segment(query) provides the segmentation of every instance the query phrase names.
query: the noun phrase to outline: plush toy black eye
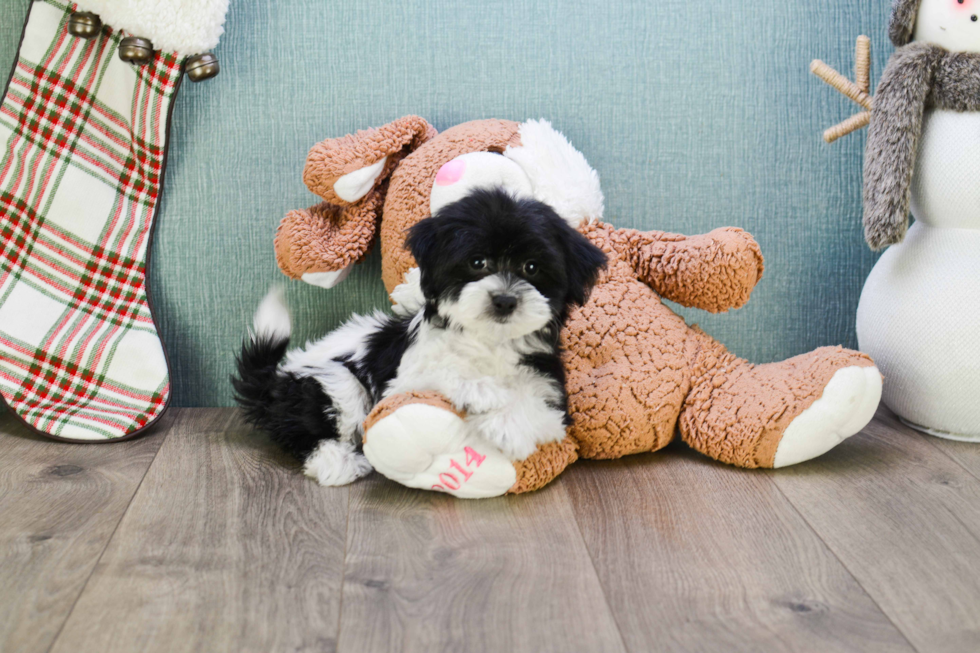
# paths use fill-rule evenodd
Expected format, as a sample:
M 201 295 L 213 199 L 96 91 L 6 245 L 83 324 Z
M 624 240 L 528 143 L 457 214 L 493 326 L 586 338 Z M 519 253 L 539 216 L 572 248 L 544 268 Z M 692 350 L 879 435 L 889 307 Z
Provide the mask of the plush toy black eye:
M 971 15 L 971 21 L 976 22 L 978 21 L 978 16 L 976 15 Z
M 526 276 L 531 277 L 535 276 L 539 272 L 539 267 L 536 261 L 531 260 L 526 262 L 523 267 L 523 271 Z
M 487 266 L 487 262 L 486 258 L 482 257 L 475 257 L 470 260 L 469 264 L 471 269 L 475 271 L 481 271 L 485 270 Z

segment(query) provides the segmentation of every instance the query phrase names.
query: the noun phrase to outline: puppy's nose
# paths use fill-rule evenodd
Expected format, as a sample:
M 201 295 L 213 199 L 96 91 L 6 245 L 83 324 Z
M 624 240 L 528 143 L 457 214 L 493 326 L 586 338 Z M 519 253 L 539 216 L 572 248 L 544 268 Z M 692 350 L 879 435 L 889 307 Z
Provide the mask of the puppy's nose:
M 496 315 L 500 317 L 506 317 L 513 313 L 516 308 L 518 301 L 514 295 L 506 294 L 500 294 L 492 296 L 492 302 Z

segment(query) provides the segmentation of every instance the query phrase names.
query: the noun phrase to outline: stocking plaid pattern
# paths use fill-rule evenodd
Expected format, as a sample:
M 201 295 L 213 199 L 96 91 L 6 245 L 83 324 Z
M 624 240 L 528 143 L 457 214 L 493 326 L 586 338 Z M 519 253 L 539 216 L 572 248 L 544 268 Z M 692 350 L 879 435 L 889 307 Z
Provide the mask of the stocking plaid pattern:
M 106 28 L 99 37 L 84 41 L 69 34 L 66 26 L 74 6 L 49 0 L 34 1 L 17 61 L 0 109 L 0 395 L 22 420 L 42 433 L 66 439 L 93 440 L 127 437 L 148 424 L 165 410 L 170 390 L 167 363 L 150 311 L 146 291 L 146 257 L 164 169 L 170 108 L 181 78 L 181 61 L 173 54 L 159 53 L 143 67 L 123 62 L 117 55 L 121 35 Z

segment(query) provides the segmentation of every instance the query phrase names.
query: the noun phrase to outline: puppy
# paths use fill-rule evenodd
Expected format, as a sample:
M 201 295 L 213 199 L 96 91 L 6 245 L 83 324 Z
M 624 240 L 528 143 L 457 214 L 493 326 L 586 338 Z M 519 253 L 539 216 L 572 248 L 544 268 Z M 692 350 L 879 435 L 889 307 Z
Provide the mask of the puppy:
M 346 485 L 372 470 L 361 452 L 362 423 L 375 404 L 390 395 L 412 391 L 437 391 L 467 415 L 466 425 L 514 460 L 526 459 L 540 444 L 563 439 L 569 422 L 559 341 L 560 332 L 571 306 L 583 304 L 606 261 L 605 255 L 545 204 L 534 200 L 516 199 L 502 189 L 476 190 L 411 228 L 406 243 L 419 266 L 421 299 L 404 315 L 357 316 L 319 341 L 287 353 L 290 330 L 289 317 L 277 293 L 269 294 L 256 313 L 254 333 L 243 345 L 233 385 L 247 418 L 305 464 L 305 472 L 324 485 Z

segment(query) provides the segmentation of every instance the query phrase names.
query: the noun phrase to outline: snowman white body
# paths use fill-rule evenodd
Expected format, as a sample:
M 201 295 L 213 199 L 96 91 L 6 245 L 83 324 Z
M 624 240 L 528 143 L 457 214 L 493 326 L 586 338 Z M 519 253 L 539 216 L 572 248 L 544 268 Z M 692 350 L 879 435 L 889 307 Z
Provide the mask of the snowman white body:
M 956 439 L 980 441 L 980 113 L 961 113 L 935 109 L 925 114 L 912 185 L 912 215 L 916 219 L 902 243 L 892 246 L 883 254 L 866 281 L 857 312 L 857 333 L 860 349 L 873 357 L 885 378 L 883 401 L 907 423 L 933 435 Z M 953 51 L 980 51 L 980 28 L 977 23 L 947 10 L 950 3 L 939 0 L 922 0 L 914 40 L 933 42 Z

